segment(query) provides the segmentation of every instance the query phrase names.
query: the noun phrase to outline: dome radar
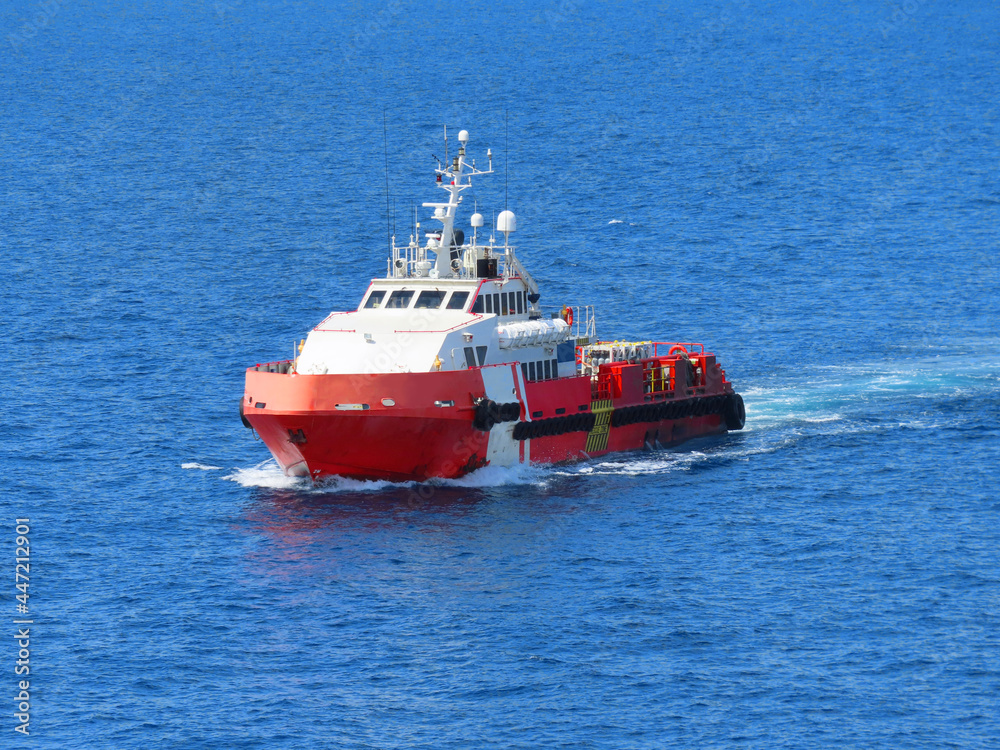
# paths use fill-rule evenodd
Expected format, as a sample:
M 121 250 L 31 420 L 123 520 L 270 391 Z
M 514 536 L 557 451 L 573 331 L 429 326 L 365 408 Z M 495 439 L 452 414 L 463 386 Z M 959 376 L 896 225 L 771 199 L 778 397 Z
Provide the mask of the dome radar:
M 516 230 L 516 218 L 514 213 L 510 210 L 506 210 L 501 212 L 497 218 L 497 230 L 505 234 L 505 235 Z
M 516 230 L 516 218 L 514 213 L 509 210 L 504 210 L 497 218 L 497 229 L 504 234 L 504 244 L 505 248 L 509 247 L 509 234 Z

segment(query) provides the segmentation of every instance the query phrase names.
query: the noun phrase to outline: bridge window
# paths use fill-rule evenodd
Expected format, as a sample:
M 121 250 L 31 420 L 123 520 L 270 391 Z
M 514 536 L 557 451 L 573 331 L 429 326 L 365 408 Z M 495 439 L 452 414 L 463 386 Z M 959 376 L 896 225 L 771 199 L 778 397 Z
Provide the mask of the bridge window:
M 488 351 L 488 346 L 477 346 L 476 348 L 478 359 L 479 365 L 485 365 L 486 356 Z
M 385 291 L 376 290 L 371 292 L 364 305 L 364 309 L 371 309 L 380 307 L 385 295 Z
M 392 292 L 386 304 L 386 309 L 398 309 L 410 307 L 409 306 L 415 292 L 408 290 L 406 291 L 396 291 Z
M 481 314 L 484 312 L 484 296 L 477 296 L 471 310 L 472 313 L 476 313 Z
M 470 368 L 476 367 L 475 353 L 472 347 L 465 347 L 464 352 L 466 359 L 467 366 Z
M 488 315 L 493 313 L 493 295 L 484 295 L 485 299 L 485 311 Z
M 440 307 L 444 299 L 446 292 L 435 290 L 425 290 L 420 293 L 415 304 L 415 309 L 436 309 Z
M 551 360 L 544 360 L 544 379 L 548 379 L 552 377 L 551 372 Z
M 530 362 L 528 366 L 529 366 L 529 379 L 532 381 L 536 380 L 536 371 L 535 362 Z
M 457 291 L 452 293 L 447 304 L 446 308 L 453 310 L 461 310 L 465 307 L 469 294 L 467 291 Z
M 505 293 L 501 293 L 500 296 L 502 304 L 502 314 L 507 316 L 508 312 L 508 295 Z
M 518 314 L 523 314 L 524 310 L 523 301 L 523 292 L 518 292 L 516 295 L 516 305 Z

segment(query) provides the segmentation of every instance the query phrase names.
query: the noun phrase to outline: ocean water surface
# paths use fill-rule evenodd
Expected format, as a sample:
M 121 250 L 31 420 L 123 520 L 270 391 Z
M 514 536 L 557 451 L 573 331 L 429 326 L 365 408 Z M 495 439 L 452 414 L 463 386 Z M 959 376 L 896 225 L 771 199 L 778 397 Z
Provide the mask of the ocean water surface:
M 57 2 L 0 5 L 0 238 L 4 381 L 0 449 L 5 549 L 14 550 L 14 518 L 31 518 L 31 736 L 17 734 L 13 642 L 0 652 L 3 748 L 984 748 L 1000 746 L 1000 171 L 1000 9 L 990 2 L 668 3 L 281 3 L 226 0 L 217 3 Z M 476 157 L 492 147 L 497 176 L 477 183 L 472 198 L 488 220 L 506 204 L 517 213 L 519 256 L 543 287 L 543 305 L 595 304 L 602 337 L 699 341 L 716 354 L 747 403 L 747 429 L 673 450 L 618 455 L 570 466 L 483 470 L 461 480 L 414 485 L 336 480 L 313 486 L 283 476 L 237 416 L 245 367 L 290 356 L 294 342 L 332 310 L 352 309 L 386 263 L 386 165 L 392 229 L 406 242 L 416 205 L 434 198 L 433 169 L 444 126 L 468 129 Z M 14 635 L 14 564 L 10 555 L 0 614 Z

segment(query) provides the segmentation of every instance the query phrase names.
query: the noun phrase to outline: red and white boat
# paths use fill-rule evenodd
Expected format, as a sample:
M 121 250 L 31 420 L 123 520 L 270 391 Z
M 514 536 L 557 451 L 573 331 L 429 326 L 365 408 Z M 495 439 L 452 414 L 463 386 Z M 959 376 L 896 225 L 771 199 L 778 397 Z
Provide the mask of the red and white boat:
M 690 439 L 743 428 L 745 407 L 714 356 L 699 344 L 643 341 L 598 341 L 593 307 L 565 307 L 546 316 L 541 310 L 539 286 L 521 264 L 509 239 L 516 228 L 515 214 L 505 210 L 497 216 L 495 229 L 503 235 L 502 244 L 478 237 L 485 221 L 480 213 L 470 215 L 471 240 L 455 225 L 463 194 L 475 178 L 492 173 L 492 153 L 483 171 L 466 154 L 468 133 L 462 130 L 457 157 L 446 161 L 435 170 L 437 184 L 447 199 L 425 204 L 439 224 L 420 241 L 420 224 L 406 247 L 392 243 L 386 278 L 372 280 L 356 311 L 332 313 L 309 333 L 295 359 L 249 367 L 240 409 L 244 424 L 257 432 L 286 474 L 314 479 L 330 475 L 403 481 L 458 477 L 488 465 L 546 464 L 584 460 L 610 453 L 678 444 Z

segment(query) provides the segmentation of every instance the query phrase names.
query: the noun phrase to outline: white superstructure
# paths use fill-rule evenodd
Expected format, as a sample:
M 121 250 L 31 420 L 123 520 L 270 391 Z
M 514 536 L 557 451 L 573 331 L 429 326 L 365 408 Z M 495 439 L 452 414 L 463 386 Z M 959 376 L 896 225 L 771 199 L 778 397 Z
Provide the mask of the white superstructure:
M 498 215 L 496 229 L 504 234 L 503 245 L 497 245 L 494 236 L 481 245 L 478 236 L 484 222 L 480 213 L 470 216 L 471 241 L 455 225 L 464 190 L 472 186 L 472 178 L 492 173 L 492 153 L 488 151 L 489 169 L 480 170 L 466 158 L 467 131 L 459 132 L 460 148 L 452 163 L 436 168 L 436 184 L 447 193 L 447 201 L 424 203 L 442 227 L 426 233 L 424 244 L 420 245 L 419 228 L 406 247 L 397 246 L 393 237 L 386 278 L 373 280 L 356 312 L 333 313 L 308 334 L 294 368 L 300 374 L 326 374 L 424 372 L 518 362 L 526 380 L 543 380 L 577 373 L 571 327 L 563 317 L 542 318 L 537 284 L 517 258 L 508 236 L 516 229 L 516 216 L 506 209 Z

